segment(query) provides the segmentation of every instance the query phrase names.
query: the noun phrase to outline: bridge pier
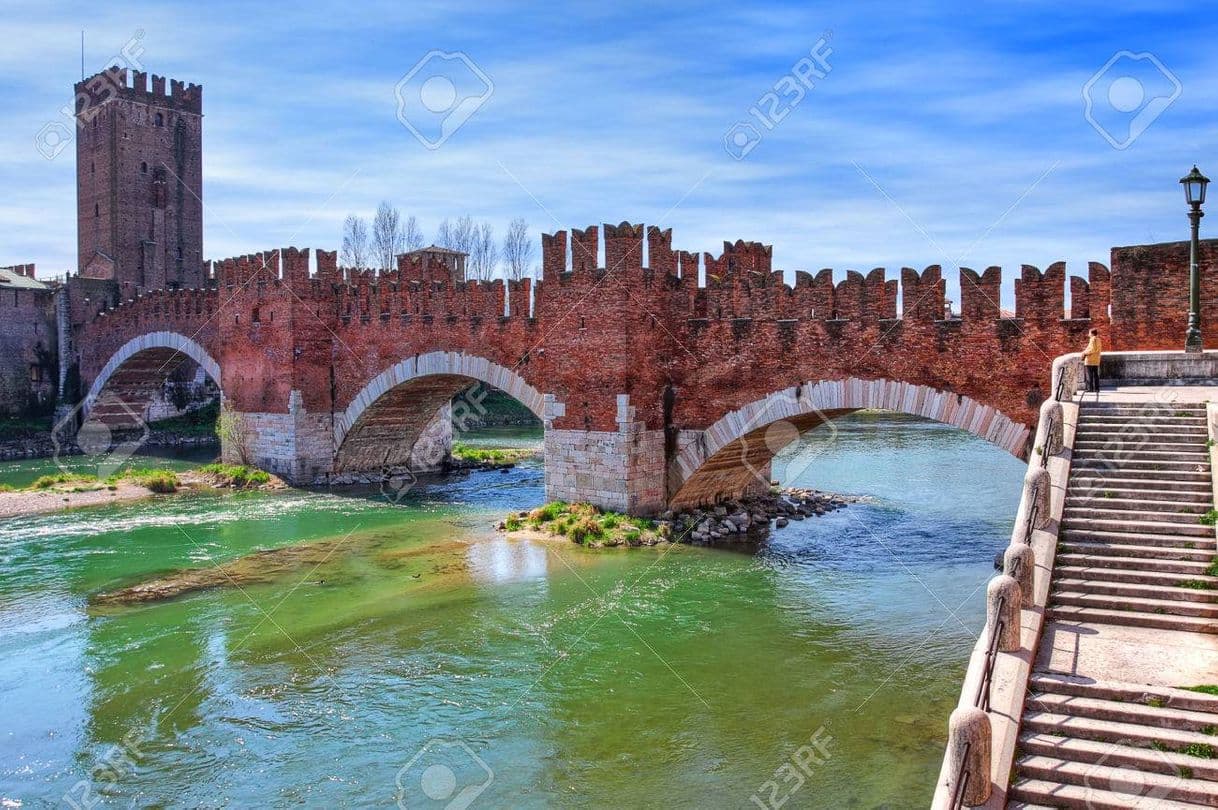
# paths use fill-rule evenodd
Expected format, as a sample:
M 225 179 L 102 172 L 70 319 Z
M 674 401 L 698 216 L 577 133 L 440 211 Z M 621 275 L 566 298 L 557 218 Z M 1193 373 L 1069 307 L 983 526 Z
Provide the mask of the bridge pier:
M 225 462 L 248 464 L 274 473 L 290 483 L 298 485 L 308 484 L 332 471 L 334 459 L 333 422 L 331 413 L 310 413 L 304 408 L 300 391 L 294 390 L 290 392 L 288 413 L 237 411 L 227 407 L 222 409 L 221 440 L 221 456 Z
M 547 416 L 544 440 L 544 458 L 547 500 L 586 501 L 604 509 L 639 515 L 654 515 L 667 508 L 665 441 L 664 430 L 647 430 L 645 423 L 636 420 L 635 408 L 629 404 L 629 395 L 622 394 L 617 397 L 617 431 L 603 431 L 553 428 L 552 419 L 563 415 L 563 406 L 552 397 L 547 397 Z

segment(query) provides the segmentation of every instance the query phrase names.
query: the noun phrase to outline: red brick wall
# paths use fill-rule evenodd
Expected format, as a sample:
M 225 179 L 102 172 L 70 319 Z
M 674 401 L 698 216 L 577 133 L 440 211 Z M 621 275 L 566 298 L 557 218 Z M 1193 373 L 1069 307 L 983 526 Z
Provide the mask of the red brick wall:
M 53 291 L 49 290 L 23 289 L 6 289 L 0 284 L 0 414 L 25 415 L 47 412 L 53 407 L 57 388 L 56 347 L 57 341 Z M 30 274 L 34 267 L 29 264 Z
M 1115 349 L 1154 348 L 1183 349 L 1189 306 L 1189 242 L 1173 242 L 1156 244 L 1113 248 L 1111 252 L 1112 326 L 1110 346 Z M 1205 348 L 1218 348 L 1218 240 L 1211 239 L 1200 242 L 1201 296 L 1202 328 Z
M 1031 426 L 1047 391 L 1051 359 L 1084 346 L 1088 328 L 1099 326 L 1113 348 L 1173 348 L 1182 343 L 1187 252 L 1174 244 L 1114 249 L 1112 274 L 1102 264 L 1089 265 L 1087 278 L 1071 280 L 1071 319 L 1065 317 L 1065 266 L 1023 267 L 1016 284 L 1018 318 L 997 318 L 1001 270 L 963 271 L 962 317 L 943 320 L 944 279 L 939 267 L 902 271 L 903 290 L 880 271 L 850 274 L 835 286 L 829 273 L 799 274 L 792 289 L 772 270 L 768 246 L 726 242 L 721 257 L 705 256 L 709 286 L 700 289 L 687 253 L 672 250 L 670 233 L 624 225 L 606 227 L 605 254 L 620 268 L 612 273 L 588 263 L 599 251 L 600 228 L 542 236 L 544 280 L 536 285 L 453 281 L 447 267 L 412 265 L 384 273 L 339 269 L 334 253 L 318 252 L 316 272 L 310 272 L 308 251 L 284 250 L 226 260 L 215 265 L 214 286 L 206 290 L 146 295 L 81 326 L 82 377 L 94 375 L 118 345 L 143 331 L 174 328 L 206 345 L 222 367 L 224 393 L 240 411 L 286 412 L 289 392 L 300 390 L 307 412 L 342 411 L 371 378 L 402 359 L 435 350 L 466 352 L 508 367 L 540 391 L 557 395 L 567 412 L 554 423 L 558 428 L 616 430 L 616 395 L 627 392 L 639 418 L 649 429 L 706 427 L 726 413 L 783 388 L 809 380 L 854 377 L 902 380 L 967 395 Z M 1218 281 L 1207 281 L 1207 311 L 1218 320 Z M 643 267 L 637 241 L 646 232 L 651 239 L 649 267 Z M 1208 267 L 1218 258 L 1218 243 L 1206 242 Z M 668 388 L 674 392 L 670 409 L 663 406 Z M 906 315 L 896 319 L 898 294 Z

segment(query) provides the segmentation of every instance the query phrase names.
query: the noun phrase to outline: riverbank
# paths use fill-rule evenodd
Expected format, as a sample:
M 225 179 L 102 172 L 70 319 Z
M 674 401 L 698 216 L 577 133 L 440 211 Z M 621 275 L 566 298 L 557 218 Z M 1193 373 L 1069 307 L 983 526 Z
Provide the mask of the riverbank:
M 141 468 L 133 469 L 102 479 L 86 474 L 66 472 L 42 476 L 27 487 L 0 489 L 0 518 L 22 517 L 84 507 L 95 507 L 135 501 L 192 490 L 245 489 L 269 490 L 286 489 L 287 485 L 280 479 L 262 471 L 235 465 L 211 464 L 180 473 L 169 470 Z

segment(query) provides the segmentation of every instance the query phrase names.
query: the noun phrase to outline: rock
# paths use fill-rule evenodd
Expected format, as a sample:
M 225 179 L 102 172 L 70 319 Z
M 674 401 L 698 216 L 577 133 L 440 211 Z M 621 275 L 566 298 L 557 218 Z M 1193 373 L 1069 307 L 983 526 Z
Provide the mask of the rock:
M 785 517 L 779 517 L 775 519 L 775 524 L 777 528 L 783 528 L 789 525 L 789 520 Z
M 713 511 L 714 515 L 718 517 L 723 517 L 727 515 L 727 511 L 726 507 L 722 506 L 716 506 Z

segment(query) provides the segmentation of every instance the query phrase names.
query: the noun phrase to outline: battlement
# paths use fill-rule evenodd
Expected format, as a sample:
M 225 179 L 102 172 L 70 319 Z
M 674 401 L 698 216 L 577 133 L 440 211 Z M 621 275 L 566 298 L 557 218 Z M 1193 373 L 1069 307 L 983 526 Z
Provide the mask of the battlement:
M 109 101 L 121 99 L 198 115 L 202 114 L 202 85 L 169 79 L 169 93 L 166 89 L 166 77 L 151 74 L 151 89 L 149 85 L 149 74 L 142 71 L 132 71 L 130 79 L 126 68 L 113 66 L 75 84 L 75 107 L 77 115 L 83 115 Z
M 382 318 L 411 315 L 439 315 L 449 317 L 558 317 L 597 286 L 606 291 L 624 287 L 626 297 L 674 323 L 705 320 L 810 321 L 871 324 L 898 319 L 908 324 L 952 322 L 995 323 L 1004 319 L 1000 303 L 1003 269 L 992 265 L 982 273 L 966 267 L 959 268 L 960 306 L 954 314 L 947 305 L 947 275 L 941 265 L 899 269 L 899 278 L 891 278 L 884 267 L 835 274 L 833 270 L 794 271 L 792 284 L 772 264 L 772 246 L 753 241 L 725 241 L 719 256 L 673 249 L 671 230 L 623 222 L 541 235 L 543 279 L 468 281 L 456 277 L 446 262 L 417 254 L 401 254 L 393 270 L 340 267 L 335 251 L 312 250 L 289 247 L 205 263 L 206 282 L 228 289 L 286 286 L 302 299 L 333 305 L 341 317 Z M 1068 276 L 1065 264 L 1057 261 L 1044 270 L 1024 264 L 1015 280 L 1015 321 L 1046 325 L 1072 320 L 1108 323 L 1112 276 L 1105 264 L 1089 263 L 1087 276 Z M 1071 309 L 1065 310 L 1067 277 Z M 600 254 L 608 267 L 597 267 Z

